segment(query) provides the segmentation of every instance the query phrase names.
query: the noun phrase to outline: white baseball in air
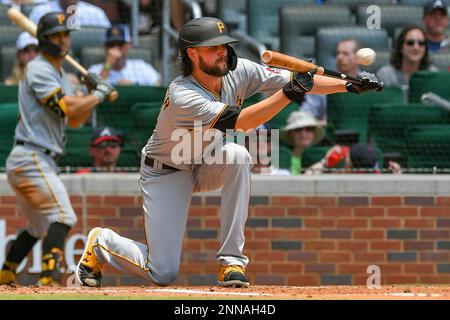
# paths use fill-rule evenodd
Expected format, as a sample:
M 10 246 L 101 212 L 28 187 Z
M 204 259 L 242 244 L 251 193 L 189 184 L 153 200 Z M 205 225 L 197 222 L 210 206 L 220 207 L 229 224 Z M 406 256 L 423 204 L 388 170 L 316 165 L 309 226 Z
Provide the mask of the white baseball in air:
M 358 50 L 356 54 L 357 59 L 357 63 L 361 65 L 370 65 L 375 61 L 376 57 L 376 53 L 373 49 L 369 48 L 362 48 Z

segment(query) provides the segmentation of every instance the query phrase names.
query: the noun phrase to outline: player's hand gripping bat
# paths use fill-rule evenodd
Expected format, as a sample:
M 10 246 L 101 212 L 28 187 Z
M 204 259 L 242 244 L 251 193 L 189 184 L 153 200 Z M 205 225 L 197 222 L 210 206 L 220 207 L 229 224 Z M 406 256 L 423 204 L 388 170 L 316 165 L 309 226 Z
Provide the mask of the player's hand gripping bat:
M 329 77 L 343 80 L 362 86 L 363 84 L 361 80 L 357 78 L 341 73 L 318 66 L 310 62 L 274 51 L 267 50 L 263 53 L 262 57 L 262 61 L 267 65 L 283 69 L 304 73 L 308 72 L 313 69 L 317 69 L 316 74 Z M 377 84 L 376 91 L 381 91 L 384 86 L 383 82 L 378 82 Z
M 19 27 L 26 31 L 35 38 L 36 36 L 37 28 L 35 24 L 27 17 L 21 12 L 14 8 L 10 8 L 7 12 L 9 19 L 13 22 Z M 88 76 L 88 71 L 68 54 L 65 56 L 65 60 L 73 66 L 84 76 Z M 107 99 L 110 101 L 115 101 L 118 97 L 118 92 L 115 90 L 108 95 Z

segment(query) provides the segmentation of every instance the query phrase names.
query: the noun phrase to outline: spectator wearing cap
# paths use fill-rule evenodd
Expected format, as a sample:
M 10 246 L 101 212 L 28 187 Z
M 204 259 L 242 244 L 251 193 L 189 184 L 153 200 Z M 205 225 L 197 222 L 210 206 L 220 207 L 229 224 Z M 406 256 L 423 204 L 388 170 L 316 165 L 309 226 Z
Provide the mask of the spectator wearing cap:
M 117 162 L 120 155 L 123 144 L 123 137 L 119 132 L 110 127 L 104 127 L 95 131 L 91 139 L 90 154 L 93 160 L 93 167 L 80 170 L 76 173 L 103 172 L 117 172 Z
M 69 15 L 72 15 L 71 6 L 76 6 L 76 18 L 75 22 L 79 23 L 79 27 L 95 27 L 110 28 L 111 24 L 105 12 L 100 8 L 87 2 L 74 0 L 55 0 L 36 6 L 31 12 L 29 17 L 36 25 L 40 18 L 45 14 L 51 12 L 63 12 Z
M 446 31 L 449 24 L 449 21 L 447 9 L 447 3 L 443 0 L 432 0 L 426 2 L 423 8 L 423 22 L 425 30 L 428 45 L 428 49 L 430 53 L 444 52 L 448 52 L 450 44 L 449 42 L 449 38 L 446 34 Z
M 305 174 L 308 175 L 321 174 L 327 169 L 331 169 L 336 168 L 342 165 L 343 169 L 337 172 L 346 173 L 381 173 L 380 164 L 380 158 L 381 156 L 378 150 L 371 145 L 366 143 L 355 143 L 351 147 L 347 146 L 336 145 L 329 150 L 324 158 L 319 162 L 311 166 L 305 170 Z M 396 161 L 389 161 L 387 168 L 389 172 L 396 174 L 401 174 L 401 167 Z
M 302 173 L 302 156 L 305 149 L 318 143 L 325 137 L 325 131 L 318 120 L 311 114 L 300 111 L 294 111 L 289 116 L 285 127 L 281 129 L 280 137 L 284 142 L 292 147 L 290 173 L 294 175 L 298 175 Z
M 17 85 L 23 78 L 26 65 L 39 54 L 38 44 L 38 40 L 26 32 L 22 32 L 17 39 L 16 44 L 17 51 L 16 54 L 16 61 L 14 65 L 10 74 L 4 82 L 5 85 Z
M 247 134 L 245 142 L 247 150 L 248 150 L 252 158 L 253 164 L 251 172 L 254 174 L 283 175 L 290 175 L 289 170 L 276 167 L 271 163 L 272 149 L 272 131 L 270 125 L 266 124 L 262 124 L 255 129 L 251 132 Z
M 92 65 L 88 71 L 94 73 L 107 80 L 113 85 L 159 85 L 161 81 L 161 76 L 153 66 L 141 59 L 127 59 L 127 55 L 131 46 L 129 31 L 127 27 L 122 25 L 116 25 L 107 30 L 106 35 L 106 40 L 104 45 L 105 51 L 105 60 L 103 63 Z

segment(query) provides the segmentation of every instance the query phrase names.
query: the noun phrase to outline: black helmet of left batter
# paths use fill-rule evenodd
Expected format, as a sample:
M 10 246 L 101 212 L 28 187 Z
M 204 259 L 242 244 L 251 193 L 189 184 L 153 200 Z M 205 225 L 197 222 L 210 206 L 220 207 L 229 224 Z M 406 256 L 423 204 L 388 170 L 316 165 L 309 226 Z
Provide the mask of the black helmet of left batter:
M 58 45 L 51 43 L 47 38 L 47 36 L 61 32 L 68 32 L 73 31 L 67 25 L 67 17 L 64 13 L 52 12 L 46 14 L 40 18 L 37 28 L 37 38 L 39 42 L 39 49 L 43 52 L 51 56 L 56 57 L 61 57 L 63 53 L 62 52 L 62 48 Z
M 225 24 L 219 19 L 212 17 L 201 17 L 188 21 L 182 28 L 179 34 L 178 41 L 181 57 L 186 56 L 186 48 L 205 46 L 215 46 L 224 44 L 227 46 L 228 54 L 228 65 L 230 70 L 234 70 L 236 68 L 237 58 L 235 51 L 230 45 L 232 43 L 238 42 L 238 40 L 229 36 L 228 30 Z

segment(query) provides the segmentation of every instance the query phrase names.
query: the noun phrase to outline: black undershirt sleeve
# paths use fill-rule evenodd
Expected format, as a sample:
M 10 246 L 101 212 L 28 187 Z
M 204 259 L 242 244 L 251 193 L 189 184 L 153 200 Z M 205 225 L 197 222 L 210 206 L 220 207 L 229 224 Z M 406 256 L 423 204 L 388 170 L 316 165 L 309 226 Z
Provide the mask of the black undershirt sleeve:
M 234 129 L 237 119 L 241 111 L 241 109 L 237 107 L 233 106 L 226 106 L 225 109 L 220 116 L 212 128 L 214 128 L 219 130 L 225 133 L 227 129 Z

